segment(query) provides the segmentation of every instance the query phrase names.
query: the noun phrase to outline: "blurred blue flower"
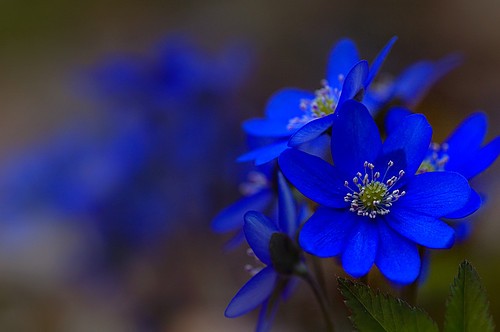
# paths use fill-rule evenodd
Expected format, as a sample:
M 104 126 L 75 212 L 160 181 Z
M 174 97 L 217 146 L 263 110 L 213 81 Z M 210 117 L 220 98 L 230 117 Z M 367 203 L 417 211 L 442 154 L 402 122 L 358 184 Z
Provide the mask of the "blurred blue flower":
M 305 195 L 321 205 L 300 231 L 299 241 L 304 250 L 321 258 L 341 255 L 343 268 L 356 278 L 367 274 L 374 262 L 389 280 L 403 284 L 412 282 L 418 277 L 421 263 L 417 245 L 432 248 L 450 248 L 454 241 L 454 230 L 439 219 L 463 207 L 469 199 L 471 190 L 466 179 L 455 172 L 431 172 L 415 175 L 426 154 L 433 131 L 424 116 L 416 114 L 405 118 L 394 132 L 382 143 L 376 124 L 365 106 L 355 101 L 346 101 L 338 110 L 332 134 L 331 150 L 334 166 L 321 159 L 293 149 L 286 150 L 279 158 L 279 164 L 285 176 Z M 364 174 L 360 172 L 364 167 Z
M 77 119 L 70 125 L 64 123 L 53 138 L 41 139 L 31 147 L 19 150 L 16 156 L 7 157 L 0 170 L 0 186 L 5 204 L 2 212 L 15 219 L 28 211 L 48 210 L 65 219 L 83 220 L 98 233 L 106 250 L 125 257 L 130 250 L 140 245 L 150 245 L 176 227 L 202 220 L 201 215 L 212 212 L 212 203 L 206 196 L 225 151 L 216 152 L 222 141 L 235 134 L 229 130 L 219 130 L 224 126 L 230 129 L 228 116 L 237 110 L 236 95 L 246 79 L 252 56 L 243 44 L 233 44 L 213 56 L 197 48 L 189 39 L 182 36 L 171 36 L 160 43 L 147 56 L 134 56 L 122 54 L 109 58 L 100 65 L 85 72 L 84 87 L 85 97 L 98 96 L 104 107 L 103 111 L 84 121 Z
M 275 93 L 268 102 L 265 111 L 266 117 L 262 119 L 251 119 L 244 122 L 243 127 L 247 134 L 251 135 L 277 138 L 275 143 L 249 152 L 239 157 L 238 161 L 248 161 L 253 160 L 258 164 L 262 164 L 274 159 L 289 146 L 297 146 L 315 139 L 319 137 L 331 126 L 335 110 L 347 100 L 354 99 L 362 100 L 363 95 L 378 72 L 382 64 L 396 40 L 395 36 L 388 42 L 375 59 L 370 68 L 366 60 L 360 60 L 355 44 L 350 39 L 343 39 L 334 46 L 329 57 L 326 79 L 322 81 L 322 88 L 313 93 L 293 88 L 286 88 Z
M 257 211 L 248 211 L 244 217 L 244 233 L 250 248 L 249 253 L 257 258 L 259 264 L 266 266 L 257 268 L 249 268 L 250 272 L 254 274 L 250 280 L 241 288 L 233 298 L 226 309 L 225 316 L 231 318 L 240 316 L 260 306 L 261 308 L 256 331 L 268 331 L 277 309 L 280 298 L 286 298 L 294 284 L 292 277 L 303 262 L 300 256 L 300 252 L 294 241 L 299 225 L 300 220 L 295 202 L 291 191 L 282 174 L 278 172 L 279 202 L 279 217 L 276 222 Z
M 402 106 L 412 108 L 416 107 L 419 102 L 433 85 L 453 69 L 457 67 L 461 62 L 461 56 L 452 54 L 437 61 L 424 60 L 416 62 L 403 71 L 399 76 L 394 79 L 388 79 L 374 82 L 367 91 L 362 102 L 369 110 L 373 116 L 383 107 L 389 104 Z

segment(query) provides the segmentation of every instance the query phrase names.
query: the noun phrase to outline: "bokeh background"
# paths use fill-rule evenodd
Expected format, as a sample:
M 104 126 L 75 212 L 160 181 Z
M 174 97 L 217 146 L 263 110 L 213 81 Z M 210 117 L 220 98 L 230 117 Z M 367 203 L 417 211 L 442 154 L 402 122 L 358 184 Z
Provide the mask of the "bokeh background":
M 229 300 L 248 277 L 242 266 L 249 262 L 243 248 L 226 253 L 223 248 L 229 236 L 211 233 L 210 222 L 218 211 L 239 198 L 238 185 L 247 167 L 233 162 L 245 149 L 245 138 L 239 126 L 244 119 L 261 115 L 267 98 L 281 87 L 292 86 L 315 90 L 324 76 L 328 49 L 342 36 L 355 39 L 364 58 L 371 59 L 393 34 L 400 37 L 381 71 L 394 75 L 419 59 L 434 59 L 456 52 L 463 54 L 464 63 L 439 82 L 416 109 L 426 114 L 433 125 L 437 142 L 443 139 L 466 115 L 479 108 L 489 115 L 489 139 L 499 134 L 500 116 L 500 2 L 492 0 L 405 1 L 211 1 L 93 1 L 77 2 L 51 0 L 47 1 L 1 1 L 0 10 L 0 331 L 250 331 L 254 329 L 255 315 L 229 320 L 222 315 Z M 446 296 L 459 262 L 466 258 L 476 266 L 488 292 L 495 321 L 500 324 L 500 263 L 499 162 L 475 180 L 475 186 L 488 195 L 487 204 L 475 217 L 471 236 L 449 251 L 433 252 L 429 278 L 419 293 L 419 303 L 441 324 Z M 296 296 L 280 308 L 275 326 L 277 331 L 301 331 L 321 328 L 320 313 L 306 287 L 300 288 Z

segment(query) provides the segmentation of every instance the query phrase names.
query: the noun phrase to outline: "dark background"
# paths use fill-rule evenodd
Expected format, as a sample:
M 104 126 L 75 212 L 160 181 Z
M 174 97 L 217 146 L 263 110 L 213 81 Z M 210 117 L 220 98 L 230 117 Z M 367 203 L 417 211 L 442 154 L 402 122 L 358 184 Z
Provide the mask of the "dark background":
M 437 59 L 455 51 L 464 55 L 464 63 L 435 86 L 416 110 L 426 115 L 433 126 L 436 140 L 441 141 L 468 113 L 483 109 L 489 116 L 488 140 L 499 133 L 500 115 L 500 2 L 492 0 L 466 1 L 308 1 L 87 1 L 83 3 L 52 1 L 3 1 L 0 8 L 0 157 L 5 163 L 13 153 L 48 136 L 74 117 L 99 118 L 104 106 L 88 96 L 78 83 L 79 75 L 109 54 L 132 53 L 146 56 L 156 42 L 169 33 L 178 32 L 188 35 L 207 53 L 216 52 L 229 42 L 240 41 L 249 45 L 252 55 L 252 69 L 237 92 L 238 106 L 215 131 L 222 138 L 212 152 L 221 160 L 219 169 L 207 168 L 201 163 L 192 171 L 203 175 L 202 196 L 192 199 L 185 215 L 166 222 L 178 225 L 150 246 L 128 251 L 119 269 L 104 273 L 83 267 L 80 258 L 93 251 L 85 222 L 65 222 L 69 218 L 26 213 L 15 225 L 23 225 L 22 232 L 0 223 L 0 330 L 33 331 L 235 331 L 252 331 L 256 317 L 251 315 L 234 320 L 224 318 L 223 311 L 232 296 L 247 278 L 242 268 L 247 259 L 243 250 L 225 253 L 222 248 L 227 236 L 212 234 L 209 221 L 222 208 L 237 199 L 238 167 L 228 162 L 244 151 L 244 135 L 238 129 L 243 119 L 261 115 L 267 98 L 280 87 L 293 86 L 314 90 L 324 76 L 327 55 L 332 45 L 343 36 L 356 40 L 363 58 L 372 59 L 392 35 L 399 38 L 382 70 L 396 75 L 408 65 L 420 59 Z M 475 185 L 489 196 L 487 204 L 477 216 L 471 238 L 450 250 L 434 253 L 428 281 L 420 292 L 419 303 L 440 323 L 449 284 L 456 273 L 458 263 L 465 258 L 475 265 L 489 293 L 491 308 L 498 325 L 500 318 L 500 290 L 497 280 L 500 270 L 499 217 L 499 162 L 475 180 Z M 295 298 L 280 308 L 275 330 L 307 330 L 306 325 L 320 326 L 320 314 L 306 288 L 302 287 Z M 181 199 L 184 188 L 177 181 L 175 185 Z

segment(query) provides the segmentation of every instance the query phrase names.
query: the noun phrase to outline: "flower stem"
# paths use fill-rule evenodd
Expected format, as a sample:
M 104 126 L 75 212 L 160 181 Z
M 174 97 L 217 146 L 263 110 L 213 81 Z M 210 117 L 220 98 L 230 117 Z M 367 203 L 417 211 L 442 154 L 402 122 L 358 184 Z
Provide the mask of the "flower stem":
M 413 306 L 415 306 L 417 301 L 418 287 L 420 282 L 420 278 L 422 273 L 425 273 L 424 263 L 422 263 L 421 268 L 419 276 L 415 281 L 402 289 L 401 294 L 402 298 L 408 303 Z M 421 247 L 419 247 L 419 253 L 421 261 L 422 262 L 425 258 L 425 252 L 426 254 L 425 248 Z
M 310 286 L 320 306 L 327 328 L 326 330 L 329 332 L 334 332 L 334 327 L 333 320 L 331 314 L 331 308 L 324 294 L 321 290 L 320 286 L 318 284 L 307 269 L 302 269 L 300 275 Z

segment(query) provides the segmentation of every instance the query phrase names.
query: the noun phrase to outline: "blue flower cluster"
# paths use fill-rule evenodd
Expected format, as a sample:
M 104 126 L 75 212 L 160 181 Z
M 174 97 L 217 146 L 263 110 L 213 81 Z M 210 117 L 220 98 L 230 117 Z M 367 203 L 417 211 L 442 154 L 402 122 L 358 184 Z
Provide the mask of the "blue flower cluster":
M 236 96 L 248 75 L 252 59 L 244 45 L 233 44 L 213 55 L 204 52 L 185 36 L 175 35 L 161 41 L 148 55 L 138 56 L 121 54 L 109 57 L 91 69 L 87 67 L 77 83 L 85 98 L 92 97 L 92 102 L 100 112 L 85 118 L 71 119 L 53 130 L 55 133 L 9 155 L 0 168 L 0 190 L 4 204 L 0 212 L 4 220 L 12 220 L 12 224 L 21 223 L 26 213 L 41 217 L 43 213 L 50 213 L 51 217 L 66 220 L 85 220 L 84 227 L 100 237 L 105 252 L 111 254 L 113 259 L 125 257 L 130 249 L 150 245 L 170 232 L 174 227 L 198 220 L 211 209 L 210 202 L 205 199 L 206 188 L 222 157 L 212 153 L 225 137 L 217 130 L 215 123 L 224 123 L 226 114 L 237 109 Z M 207 172 L 198 172 L 202 162 Z
M 277 300 L 276 292 L 284 289 L 278 280 L 295 276 L 304 276 L 305 262 L 300 258 L 303 252 L 322 258 L 338 256 L 344 270 L 353 277 L 365 277 L 375 265 L 391 283 L 403 285 L 413 283 L 421 273 L 421 253 L 423 249 L 443 249 L 452 247 L 456 239 L 455 230 L 446 221 L 468 217 L 482 205 L 481 196 L 469 186 L 469 181 L 490 166 L 500 154 L 500 136 L 483 146 L 487 123 L 484 113 L 472 114 L 442 144 L 432 143 L 433 130 L 425 116 L 411 111 L 433 84 L 461 62 L 460 56 L 452 55 L 437 61 L 423 61 L 415 63 L 393 80 L 378 82 L 375 78 L 397 38 L 392 38 L 371 63 L 361 59 L 353 42 L 348 39 L 341 40 L 331 51 L 325 79 L 321 81 L 321 87 L 313 93 L 293 88 L 282 89 L 271 97 L 265 109 L 265 117 L 244 121 L 243 128 L 249 136 L 265 138 L 264 143 L 241 156 L 238 161 L 254 161 L 257 169 L 265 169 L 253 191 L 221 212 L 213 221 L 213 229 L 223 232 L 242 228 L 247 242 L 265 267 L 238 292 L 226 309 L 226 317 L 236 317 L 261 304 L 263 312 L 274 312 L 266 307 Z M 296 249 L 273 258 L 275 248 L 274 237 L 283 232 L 283 186 L 294 186 L 294 204 L 313 207 L 313 211 L 297 221 L 301 226 L 297 236 L 287 233 Z M 385 116 L 385 128 L 379 129 L 374 119 L 378 116 Z M 263 326 L 261 313 L 258 330 L 263 331 Z M 289 183 L 281 180 L 281 171 Z M 284 263 L 290 269 L 280 270 Z

